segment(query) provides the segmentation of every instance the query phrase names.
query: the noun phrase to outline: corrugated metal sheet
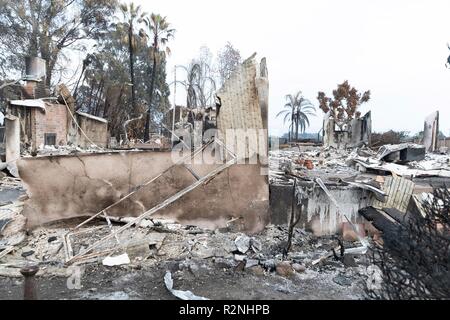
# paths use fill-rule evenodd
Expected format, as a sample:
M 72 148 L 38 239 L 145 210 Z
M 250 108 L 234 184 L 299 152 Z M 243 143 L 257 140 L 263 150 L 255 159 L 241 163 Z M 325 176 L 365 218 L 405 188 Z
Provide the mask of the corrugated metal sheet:
M 414 187 L 414 182 L 404 178 L 396 176 L 386 177 L 382 189 L 387 195 L 386 202 L 382 202 L 375 199 L 372 204 L 373 207 L 381 209 L 382 208 L 394 208 L 402 212 L 406 212 L 410 199 L 413 193 Z

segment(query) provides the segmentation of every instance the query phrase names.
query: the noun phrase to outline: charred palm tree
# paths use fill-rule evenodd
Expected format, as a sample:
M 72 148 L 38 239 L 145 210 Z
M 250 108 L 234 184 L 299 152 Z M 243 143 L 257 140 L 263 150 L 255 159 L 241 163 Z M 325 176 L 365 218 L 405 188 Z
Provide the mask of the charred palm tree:
M 138 24 L 142 22 L 144 17 L 146 16 L 146 13 L 141 11 L 141 7 L 138 5 L 136 7 L 132 1 L 129 5 L 125 4 L 120 4 L 120 10 L 122 13 L 124 21 L 122 23 L 127 31 L 126 41 L 128 44 L 129 57 L 130 71 L 130 78 L 132 87 L 131 90 L 132 112 L 136 112 L 136 99 L 135 94 L 136 90 L 135 86 L 134 63 L 134 59 L 137 42 L 136 34 L 135 30 Z
M 298 91 L 295 95 L 289 94 L 285 96 L 287 102 L 284 106 L 285 109 L 279 112 L 276 117 L 284 115 L 283 122 L 290 121 L 289 132 L 289 140 L 293 139 L 295 129 L 295 136 L 297 140 L 298 138 L 299 127 L 301 132 L 305 132 L 306 127 L 310 125 L 308 116 L 312 116 L 315 115 L 315 108 L 309 100 L 303 97 L 302 92 Z
M 188 109 L 207 107 L 214 103 L 213 99 L 216 88 L 216 84 L 214 80 L 211 76 L 211 72 L 210 67 L 206 64 L 199 63 L 193 60 L 189 66 L 179 66 L 186 71 L 186 80 L 182 81 L 177 81 L 177 83 L 181 84 L 185 87 L 187 95 L 186 98 L 186 105 Z
M 149 91 L 149 102 L 146 119 L 144 137 L 144 141 L 149 141 L 152 102 L 154 93 L 154 86 L 157 70 L 158 62 L 164 58 L 166 54 L 170 56 L 170 48 L 166 46 L 170 39 L 174 37 L 175 29 L 172 29 L 166 17 L 162 17 L 161 15 L 152 13 L 151 15 L 143 20 L 147 28 L 146 36 L 151 40 L 151 45 L 149 55 L 152 65 L 152 69 L 151 81 Z

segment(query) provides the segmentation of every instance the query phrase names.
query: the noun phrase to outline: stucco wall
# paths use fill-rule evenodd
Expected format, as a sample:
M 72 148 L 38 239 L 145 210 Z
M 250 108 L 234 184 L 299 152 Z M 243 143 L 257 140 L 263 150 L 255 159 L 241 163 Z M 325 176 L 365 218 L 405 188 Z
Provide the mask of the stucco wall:
M 313 232 L 317 235 L 329 235 L 334 234 L 340 231 L 342 227 L 342 223 L 347 221 L 344 214 L 354 223 L 360 223 L 365 221 L 358 213 L 358 210 L 369 205 L 372 200 L 372 196 L 368 191 L 352 187 L 329 187 L 330 192 L 336 200 L 339 205 L 339 211 L 326 194 L 318 185 L 309 190 L 308 198 L 303 200 L 304 206 L 298 226 L 304 228 Z M 270 192 L 271 221 L 275 224 L 288 224 L 292 208 L 293 190 L 293 186 L 277 185 L 270 185 Z M 294 209 L 298 213 L 299 207 L 295 203 Z M 305 187 L 305 189 L 312 187 Z
M 73 156 L 56 156 L 24 158 L 18 162 L 19 173 L 30 196 L 25 205 L 23 213 L 27 216 L 29 227 L 56 220 L 79 216 L 88 216 L 98 212 L 127 194 L 136 186 L 154 177 L 172 165 L 170 152 L 143 152 L 122 152 L 99 154 L 89 154 Z M 268 222 L 268 187 L 265 176 L 260 175 L 260 165 L 234 165 L 222 172 L 209 182 L 198 187 L 158 213 L 158 216 L 173 218 L 183 223 L 195 224 L 210 228 L 225 227 L 228 220 L 234 217 L 241 217 L 243 231 L 254 232 L 261 230 Z M 128 200 L 110 210 L 109 214 L 116 216 L 136 216 L 171 196 L 180 190 L 192 184 L 196 180 L 186 168 L 176 165 L 150 185 L 141 189 Z M 210 171 L 212 167 L 205 165 L 191 165 L 200 177 Z
M 88 118 L 77 114 L 77 121 L 79 125 L 92 142 L 93 142 L 98 146 L 102 147 L 106 147 L 108 142 L 108 125 L 107 123 Z M 90 146 L 91 142 L 81 133 L 79 129 L 78 130 L 77 139 L 77 143 L 80 147 L 85 148 Z

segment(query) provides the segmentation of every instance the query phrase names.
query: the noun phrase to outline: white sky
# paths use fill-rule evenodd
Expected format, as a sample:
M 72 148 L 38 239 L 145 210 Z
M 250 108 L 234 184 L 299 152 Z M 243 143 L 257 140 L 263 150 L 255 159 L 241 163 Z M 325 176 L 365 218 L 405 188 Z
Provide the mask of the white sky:
M 361 108 L 361 112 L 372 110 L 373 131 L 404 130 L 414 133 L 422 130 L 424 118 L 434 110 L 440 110 L 440 128 L 446 135 L 450 135 L 450 69 L 445 69 L 445 63 L 450 51 L 446 46 L 450 39 L 450 0 L 398 0 L 394 1 L 382 0 L 375 1 L 365 0 L 264 1 L 240 0 L 153 0 L 149 1 L 135 1 L 148 12 L 154 12 L 166 16 L 176 30 L 176 37 L 169 45 L 172 51 L 167 64 L 168 82 L 173 81 L 173 67 L 176 63 L 185 65 L 195 56 L 202 45 L 208 46 L 214 54 L 229 41 L 240 50 L 243 59 L 257 51 L 258 58 L 267 57 L 270 84 L 269 125 L 272 134 L 280 134 L 287 131 L 287 125 L 283 126 L 281 118 L 275 119 L 275 114 L 283 108 L 285 95 L 300 90 L 317 106 L 317 91 L 324 91 L 328 96 L 338 83 L 347 80 L 360 91 L 371 90 L 373 99 Z M 316 132 L 321 128 L 323 113 L 319 110 L 307 132 Z M 181 94 L 177 99 L 177 103 L 184 103 Z

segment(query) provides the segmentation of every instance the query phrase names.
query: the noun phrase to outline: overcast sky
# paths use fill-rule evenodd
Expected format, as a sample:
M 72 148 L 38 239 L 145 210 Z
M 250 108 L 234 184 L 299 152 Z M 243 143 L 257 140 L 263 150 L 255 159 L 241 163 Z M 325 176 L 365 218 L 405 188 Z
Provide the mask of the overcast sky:
M 416 0 L 375 1 L 365 0 L 264 1 L 238 0 L 153 0 L 149 1 L 136 1 L 148 12 L 155 12 L 167 17 L 177 31 L 175 39 L 169 44 L 172 54 L 167 63 L 168 82 L 173 81 L 173 65 L 186 64 L 197 55 L 202 44 L 208 46 L 214 54 L 229 41 L 240 50 L 243 59 L 257 51 L 258 58 L 267 57 L 270 87 L 269 124 L 271 134 L 281 134 L 287 131 L 287 125 L 283 126 L 282 120 L 274 117 L 285 104 L 284 95 L 300 90 L 317 106 L 317 91 L 324 91 L 328 96 L 337 84 L 347 80 L 360 91 L 371 90 L 372 100 L 361 108 L 362 113 L 372 109 L 373 131 L 404 130 L 414 133 L 422 130 L 424 118 L 435 110 L 440 110 L 440 128 L 446 135 L 450 135 L 450 69 L 445 69 L 445 63 L 450 51 L 446 46 L 450 39 L 450 0 Z M 318 132 L 322 125 L 323 114 L 319 109 L 307 132 Z M 178 96 L 177 103 L 183 103 L 182 97 Z

